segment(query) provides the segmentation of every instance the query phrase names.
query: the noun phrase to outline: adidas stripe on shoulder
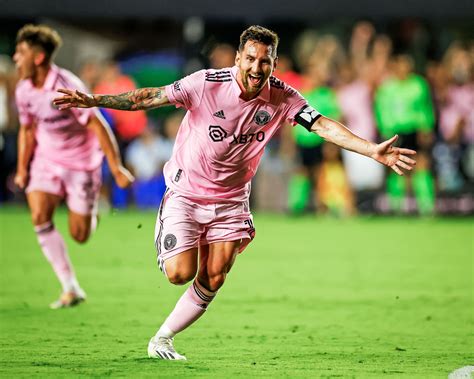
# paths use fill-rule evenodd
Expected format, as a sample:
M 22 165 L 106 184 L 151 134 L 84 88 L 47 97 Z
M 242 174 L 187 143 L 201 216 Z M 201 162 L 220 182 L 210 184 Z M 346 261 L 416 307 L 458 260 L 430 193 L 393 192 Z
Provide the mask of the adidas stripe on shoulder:
M 231 72 L 228 70 L 221 70 L 223 71 L 207 72 L 206 72 L 205 76 L 205 80 L 211 82 L 227 82 L 232 80 Z

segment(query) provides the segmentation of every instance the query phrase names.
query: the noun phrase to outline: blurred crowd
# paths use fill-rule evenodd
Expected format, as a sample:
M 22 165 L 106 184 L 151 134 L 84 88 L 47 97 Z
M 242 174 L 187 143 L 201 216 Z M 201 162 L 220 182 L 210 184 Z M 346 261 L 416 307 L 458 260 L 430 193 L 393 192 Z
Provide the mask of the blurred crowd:
M 474 180 L 474 41 L 453 40 L 438 59 L 431 59 L 420 49 L 398 49 L 389 35 L 378 33 L 370 22 L 362 21 L 354 24 L 346 42 L 334 34 L 306 30 L 292 40 L 292 49 L 280 51 L 276 76 L 302 93 L 312 106 L 324 115 L 340 121 L 361 137 L 374 141 L 380 141 L 399 134 L 399 145 L 417 150 L 417 168 L 413 173 L 400 177 L 369 159 L 347 151 L 342 151 L 301 127 L 283 127 L 268 146 L 254 184 L 252 201 L 255 210 L 285 211 L 295 215 L 311 212 L 341 216 L 370 212 L 432 215 L 438 213 L 472 213 L 474 209 L 472 192 Z M 115 186 L 105 164 L 103 168 L 104 183 L 101 204 L 103 208 L 137 207 L 141 209 L 157 207 L 165 190 L 162 168 L 172 152 L 173 144 L 183 113 L 170 109 L 154 113 L 101 110 L 115 133 L 127 166 L 138 179 L 131 190 L 123 190 Z M 186 63 L 175 56 L 149 55 L 145 57 L 123 57 L 105 62 L 92 59 L 84 61 L 76 73 L 94 93 L 122 93 L 139 87 L 169 84 L 186 73 Z M 12 184 L 16 165 L 16 134 L 18 124 L 13 94 L 16 80 L 14 67 L 9 56 L 0 56 L 0 100 L 1 202 L 20 200 L 22 196 Z M 233 66 L 236 46 L 215 42 L 202 63 L 202 67 L 220 68 Z M 161 65 L 136 65 L 144 60 L 166 62 Z M 415 30 L 410 37 L 415 41 L 421 37 Z M 291 38 L 282 34 L 281 39 Z

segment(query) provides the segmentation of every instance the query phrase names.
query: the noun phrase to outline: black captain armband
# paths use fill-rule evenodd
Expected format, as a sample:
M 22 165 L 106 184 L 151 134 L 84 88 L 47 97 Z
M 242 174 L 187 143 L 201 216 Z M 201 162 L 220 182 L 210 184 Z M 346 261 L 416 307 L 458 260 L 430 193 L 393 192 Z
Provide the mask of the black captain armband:
M 304 105 L 296 115 L 294 119 L 297 123 L 301 125 L 309 131 L 311 131 L 312 126 L 322 115 L 318 112 L 312 107 L 308 105 Z

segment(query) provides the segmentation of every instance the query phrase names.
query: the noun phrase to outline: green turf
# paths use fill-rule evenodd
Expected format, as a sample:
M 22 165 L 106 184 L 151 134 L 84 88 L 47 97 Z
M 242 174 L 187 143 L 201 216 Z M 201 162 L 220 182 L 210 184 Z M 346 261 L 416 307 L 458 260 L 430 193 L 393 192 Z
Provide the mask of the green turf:
M 473 219 L 398 219 L 384 218 L 343 220 L 256 215 L 257 238 L 244 254 L 238 258 L 226 284 L 204 317 L 176 339 L 177 350 L 188 357 L 187 363 L 146 359 L 146 344 L 184 289 L 169 285 L 156 266 L 153 243 L 154 213 L 121 212 L 103 216 L 98 231 L 84 247 L 67 241 L 80 280 L 89 297 L 85 304 L 74 309 L 53 311 L 46 306 L 59 294 L 59 286 L 37 245 L 25 208 L 2 208 L 0 212 L 1 253 L 0 272 L 0 328 L 1 334 L 0 377 L 174 377 L 231 378 L 235 377 L 380 378 L 446 378 L 448 373 L 460 367 L 474 364 L 473 343 Z M 66 234 L 66 214 L 62 211 L 55 217 L 58 228 Z

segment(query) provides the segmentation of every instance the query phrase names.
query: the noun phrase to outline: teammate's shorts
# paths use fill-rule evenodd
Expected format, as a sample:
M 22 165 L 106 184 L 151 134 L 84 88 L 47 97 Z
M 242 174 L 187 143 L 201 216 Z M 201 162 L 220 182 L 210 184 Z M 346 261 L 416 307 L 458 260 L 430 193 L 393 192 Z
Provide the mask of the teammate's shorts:
M 49 161 L 34 159 L 31 165 L 29 173 L 29 181 L 26 190 L 27 193 L 35 191 L 40 191 L 59 196 L 65 199 L 67 205 L 70 210 L 78 214 L 85 215 L 93 215 L 97 213 L 98 205 L 99 193 L 101 185 L 101 176 L 100 167 L 92 171 L 72 170 L 61 165 L 56 164 Z
M 241 240 L 239 254 L 244 250 L 254 237 L 255 233 L 252 214 L 250 213 L 248 201 L 238 203 L 234 202 L 205 203 L 189 199 L 168 189 L 164 196 L 159 209 L 155 229 L 155 245 L 157 252 L 158 263 L 162 272 L 164 261 L 189 249 L 218 242 Z

